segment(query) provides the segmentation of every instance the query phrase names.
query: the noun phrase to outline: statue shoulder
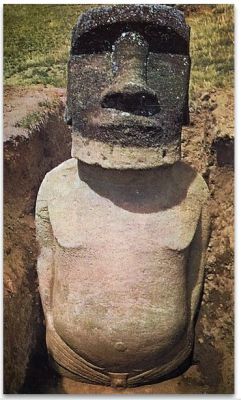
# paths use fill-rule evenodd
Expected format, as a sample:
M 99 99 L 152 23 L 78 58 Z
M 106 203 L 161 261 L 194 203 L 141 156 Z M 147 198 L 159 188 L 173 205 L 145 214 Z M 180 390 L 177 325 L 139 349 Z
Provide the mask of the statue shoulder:
M 207 202 L 210 196 L 209 189 L 206 182 L 200 173 L 197 172 L 192 166 L 188 164 L 183 161 L 179 161 L 176 166 L 177 171 L 178 171 L 176 175 L 178 184 L 182 184 L 186 185 L 187 189 L 187 195 L 191 197 L 193 201 L 197 201 L 201 205 Z
M 76 176 L 77 170 L 77 160 L 73 158 L 70 159 L 63 162 L 53 169 L 46 174 L 40 186 L 38 194 L 38 199 L 43 198 L 47 200 L 52 197 L 59 193 L 64 193 L 66 186 L 71 187 L 71 183 L 73 182 Z
M 205 180 L 200 173 L 196 172 L 196 175 L 194 180 L 190 188 L 190 192 L 198 199 L 201 205 L 202 206 L 208 202 L 210 197 L 210 194 L 208 186 Z

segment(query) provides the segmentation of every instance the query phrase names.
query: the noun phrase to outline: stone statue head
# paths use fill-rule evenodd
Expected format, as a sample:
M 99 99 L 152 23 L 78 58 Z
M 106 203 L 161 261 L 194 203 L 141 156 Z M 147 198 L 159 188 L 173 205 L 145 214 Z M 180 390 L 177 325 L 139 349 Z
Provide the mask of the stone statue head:
M 188 92 L 190 69 L 189 44 L 189 29 L 181 12 L 171 7 L 160 5 L 134 5 L 105 6 L 92 9 L 81 15 L 73 30 L 70 57 L 68 65 L 68 84 L 66 118 L 68 124 L 72 125 L 73 138 L 72 147 L 72 156 L 90 164 L 98 164 L 105 168 L 127 169 L 132 168 L 138 169 L 149 168 L 172 163 L 180 159 L 181 135 L 182 125 L 188 123 Z

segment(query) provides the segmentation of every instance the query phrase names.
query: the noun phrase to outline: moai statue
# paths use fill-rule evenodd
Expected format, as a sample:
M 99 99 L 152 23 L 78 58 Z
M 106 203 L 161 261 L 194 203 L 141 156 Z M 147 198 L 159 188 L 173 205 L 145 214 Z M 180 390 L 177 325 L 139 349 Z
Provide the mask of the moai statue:
M 120 387 L 131 387 L 156 381 L 176 370 L 189 356 L 193 348 L 195 319 L 202 289 L 204 272 L 204 257 L 208 239 L 208 189 L 202 177 L 180 159 L 181 129 L 188 120 L 188 92 L 190 65 L 189 50 L 189 30 L 182 13 L 171 7 L 159 5 L 122 5 L 94 8 L 81 15 L 73 31 L 70 59 L 68 66 L 67 121 L 72 127 L 72 157 L 47 174 L 39 190 L 36 212 L 37 237 L 40 248 L 38 267 L 40 292 L 46 320 L 47 344 L 50 357 L 58 373 L 82 382 Z

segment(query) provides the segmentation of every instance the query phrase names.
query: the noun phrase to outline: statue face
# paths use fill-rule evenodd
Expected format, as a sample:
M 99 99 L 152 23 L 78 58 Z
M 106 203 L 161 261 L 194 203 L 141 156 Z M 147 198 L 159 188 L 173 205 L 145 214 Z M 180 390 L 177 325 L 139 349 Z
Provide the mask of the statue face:
M 182 125 L 187 122 L 188 110 L 188 90 L 190 63 L 188 52 L 189 31 L 181 14 L 169 7 L 159 6 L 115 6 L 93 10 L 79 21 L 73 33 L 72 48 L 68 68 L 68 85 L 67 118 L 73 129 L 73 156 L 90 163 L 97 163 L 105 167 L 128 168 L 145 168 L 175 162 L 180 156 L 180 138 Z

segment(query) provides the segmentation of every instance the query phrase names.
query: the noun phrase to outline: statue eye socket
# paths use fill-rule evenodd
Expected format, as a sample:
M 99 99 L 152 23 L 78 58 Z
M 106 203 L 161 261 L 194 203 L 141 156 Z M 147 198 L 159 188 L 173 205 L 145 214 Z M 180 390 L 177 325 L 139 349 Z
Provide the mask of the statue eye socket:
M 152 26 L 147 26 L 145 29 L 145 37 L 149 44 L 149 52 L 156 53 L 182 54 L 189 54 L 189 48 L 188 43 L 185 39 L 180 36 L 170 28 L 168 27 L 157 28 Z
M 91 39 L 87 41 L 83 39 L 83 40 L 80 41 L 79 46 L 75 49 L 73 49 L 73 55 L 98 53 L 111 52 L 112 50 L 112 44 L 110 41 L 106 40 L 95 40 Z
M 111 52 L 112 50 L 113 38 L 106 31 L 103 35 L 103 32 L 99 32 L 99 34 L 96 32 L 90 32 L 83 34 L 72 46 L 72 55 L 89 54 L 95 54 L 107 52 Z
M 127 25 L 119 24 L 109 26 L 105 26 L 82 34 L 72 41 L 71 55 L 91 54 L 95 54 L 108 52 L 112 52 L 112 47 L 120 35 L 121 33 L 129 31 L 137 32 L 145 38 L 149 45 L 149 52 L 156 53 L 187 54 L 189 53 L 189 49 L 188 42 L 168 27 L 156 27 L 151 24 L 142 25 L 134 24 Z

